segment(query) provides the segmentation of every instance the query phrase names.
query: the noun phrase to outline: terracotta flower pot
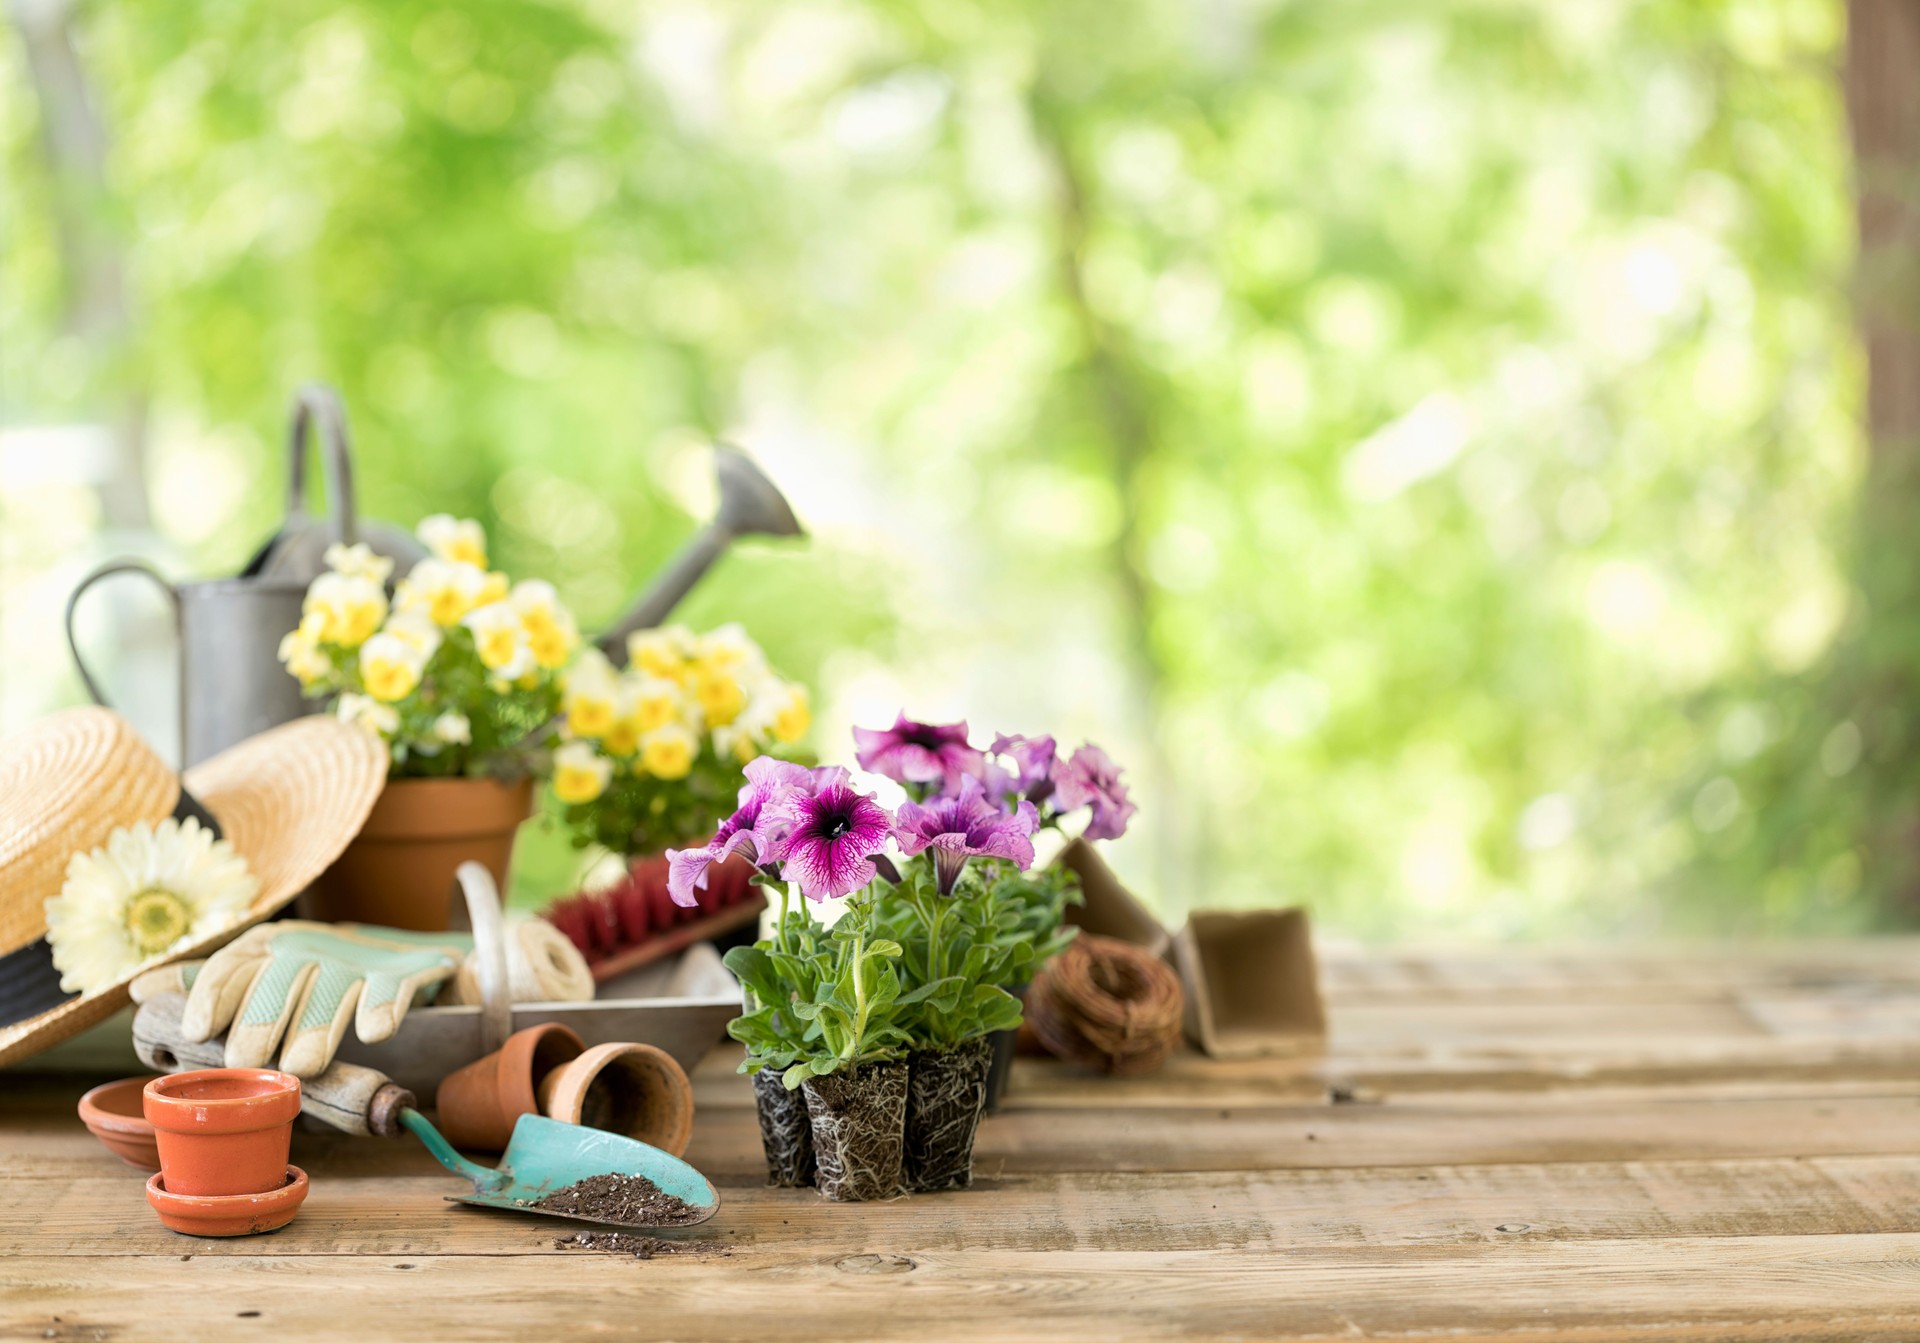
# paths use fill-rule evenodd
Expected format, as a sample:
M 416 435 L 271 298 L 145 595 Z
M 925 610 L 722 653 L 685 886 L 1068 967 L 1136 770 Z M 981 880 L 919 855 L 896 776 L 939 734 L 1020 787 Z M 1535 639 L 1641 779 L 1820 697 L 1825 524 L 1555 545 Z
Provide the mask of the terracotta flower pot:
M 299 1079 L 274 1070 L 221 1068 L 182 1073 L 153 1079 L 143 1089 L 143 1113 L 154 1129 L 164 1187 L 170 1194 L 196 1197 L 265 1194 L 286 1184 L 291 1130 L 302 1103 Z
M 455 1147 L 473 1151 L 504 1151 L 520 1116 L 540 1113 L 538 1088 L 547 1075 L 584 1052 L 584 1042 L 570 1027 L 557 1023 L 544 1023 L 515 1032 L 500 1049 L 447 1075 L 439 1084 L 435 1102 L 439 1129 Z
M 788 1090 L 778 1069 L 764 1069 L 753 1077 L 758 1120 L 768 1169 L 768 1184 L 777 1187 L 805 1187 L 815 1184 L 815 1162 L 810 1119 L 805 1096 L 800 1089 Z
M 504 892 L 516 829 L 532 813 L 533 785 L 531 778 L 510 783 L 488 778 L 390 779 L 358 836 L 312 886 L 302 906 L 306 917 L 328 922 L 350 921 L 418 931 L 442 931 L 448 927 L 457 869 L 464 860 L 480 861 Z
M 549 1073 L 539 1085 L 540 1108 L 549 1118 L 615 1133 L 642 1141 L 677 1157 L 684 1153 L 691 1137 L 694 1105 L 690 1083 L 684 1070 L 670 1055 L 652 1045 L 632 1043 L 608 1043 L 593 1047 Z
M 808 1078 L 802 1085 L 809 1111 L 816 1162 L 816 1182 L 822 1195 L 836 1201 L 869 1201 L 893 1198 L 903 1187 L 902 1161 L 908 1075 L 905 1062 L 868 1063 L 855 1071 Z
M 308 1192 L 309 1184 L 305 1171 L 296 1166 L 287 1166 L 282 1185 L 263 1194 L 245 1194 L 211 1197 L 176 1194 L 166 1190 L 164 1174 L 156 1173 L 147 1181 L 147 1198 L 165 1227 L 178 1233 L 206 1237 L 234 1237 L 274 1231 L 292 1221 Z
M 993 1043 L 982 1035 L 944 1051 L 918 1051 L 909 1056 L 903 1163 L 903 1177 L 908 1191 L 921 1192 L 966 1188 L 971 1184 L 973 1147 L 986 1098 L 988 1076 L 993 1057 Z
M 142 1076 L 104 1084 L 85 1092 L 77 1107 L 80 1119 L 102 1144 L 129 1166 L 149 1171 L 159 1171 L 160 1163 L 153 1125 L 145 1119 L 143 1111 L 143 1090 L 152 1077 Z

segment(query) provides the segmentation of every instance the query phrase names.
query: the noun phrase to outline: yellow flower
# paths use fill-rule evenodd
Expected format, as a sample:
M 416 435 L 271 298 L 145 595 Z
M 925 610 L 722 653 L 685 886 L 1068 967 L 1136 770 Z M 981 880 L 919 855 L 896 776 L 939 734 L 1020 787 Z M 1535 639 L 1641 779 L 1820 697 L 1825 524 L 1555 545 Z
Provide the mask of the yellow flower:
M 683 693 L 673 681 L 650 677 L 640 677 L 629 681 L 625 687 L 627 703 L 625 711 L 635 722 L 638 730 L 643 733 L 655 731 L 669 724 L 681 721 L 685 702 Z
M 541 667 L 551 670 L 564 666 L 578 645 L 579 639 L 577 626 L 572 615 L 560 602 L 552 585 L 538 580 L 527 580 L 515 586 L 508 601 L 519 614 L 535 659 Z
M 630 717 L 616 720 L 599 741 L 600 748 L 608 754 L 625 759 L 632 756 L 638 750 L 642 735 L 636 723 Z
M 346 575 L 329 571 L 318 576 L 309 587 L 303 602 L 303 629 L 311 618 L 318 617 L 318 637 L 320 641 L 348 648 L 357 647 L 373 635 L 387 615 L 387 600 L 381 585 L 369 578 Z
M 470 612 L 461 623 L 472 632 L 479 660 L 500 682 L 515 682 L 533 670 L 531 650 L 528 646 L 525 633 L 516 613 L 505 603 L 493 603 Z
M 694 648 L 693 635 L 684 627 L 675 625 L 636 632 L 628 637 L 628 657 L 633 666 L 651 676 L 684 684 L 688 678 L 690 670 L 688 664 Z
M 642 740 L 640 765 L 649 774 L 668 780 L 683 778 L 689 773 L 698 751 L 698 740 L 692 730 L 680 724 L 670 724 L 648 735 Z
M 372 637 L 361 647 L 359 660 L 361 675 L 366 691 L 373 699 L 389 704 L 404 698 L 414 690 L 419 683 L 424 661 L 413 646 L 395 635 L 383 633 Z
M 793 684 L 786 687 L 784 698 L 771 716 L 770 727 L 773 735 L 779 742 L 790 744 L 798 741 L 806 735 L 811 725 L 809 694 L 804 686 Z
M 560 801 L 569 805 L 594 801 L 604 792 L 612 776 L 612 763 L 599 755 L 588 742 L 574 741 L 561 746 L 554 754 L 553 788 Z
M 299 680 L 303 689 L 310 689 L 331 671 L 331 662 L 318 646 L 317 631 L 314 627 L 323 623 L 324 618 L 303 618 L 299 628 L 284 637 L 278 648 L 278 656 L 289 672 Z
M 324 552 L 323 559 L 330 570 L 351 577 L 363 577 L 383 585 L 391 575 L 394 564 L 392 559 L 375 553 L 365 542 L 349 546 L 338 543 L 330 544 Z
M 568 728 L 575 736 L 593 738 L 602 736 L 612 728 L 619 712 L 620 683 L 608 660 L 597 649 L 589 648 L 583 652 L 562 679 L 562 712 L 566 715 Z
M 703 668 L 733 673 L 737 677 L 750 677 L 764 669 L 764 653 L 738 623 L 728 623 L 696 639 L 693 655 Z
M 484 569 L 487 562 L 485 534 L 479 523 L 469 519 L 456 519 L 447 514 L 436 514 L 422 519 L 415 533 L 432 554 L 444 560 L 457 562 Z
M 374 700 L 368 696 L 354 693 L 345 693 L 340 696 L 336 704 L 336 713 L 342 721 L 358 725 L 383 738 L 391 738 L 399 729 L 399 715 L 395 710 Z
M 422 613 L 444 629 L 458 623 L 470 612 L 483 604 L 488 578 L 482 569 L 467 563 L 430 558 L 419 562 L 396 589 L 396 605 L 402 610 Z
M 747 699 L 745 691 L 737 679 L 725 670 L 703 669 L 696 674 L 693 685 L 693 695 L 709 724 L 716 727 L 731 723 L 746 705 Z
M 477 601 L 480 606 L 508 599 L 511 582 L 505 573 L 493 571 L 484 574 Z
M 443 636 L 438 625 L 425 613 L 415 610 L 394 612 L 383 627 L 381 633 L 395 637 L 406 643 L 416 651 L 423 664 L 433 656 L 443 642 Z

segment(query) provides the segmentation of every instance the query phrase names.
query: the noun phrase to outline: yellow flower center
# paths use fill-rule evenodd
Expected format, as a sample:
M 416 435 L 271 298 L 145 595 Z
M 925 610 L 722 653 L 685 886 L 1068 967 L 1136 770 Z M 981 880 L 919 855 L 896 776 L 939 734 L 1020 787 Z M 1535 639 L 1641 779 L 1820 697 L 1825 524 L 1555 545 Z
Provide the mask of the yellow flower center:
M 723 673 L 704 673 L 696 680 L 695 695 L 705 713 L 708 723 L 716 727 L 731 723 L 745 705 L 744 689 L 731 677 Z
M 599 797 L 606 787 L 606 780 L 595 770 L 587 768 L 561 767 L 554 772 L 553 785 L 556 796 L 564 803 L 573 804 L 591 801 Z
M 125 922 L 130 939 L 142 957 L 152 956 L 165 951 L 190 930 L 193 912 L 180 896 L 163 888 L 149 887 L 133 895 L 126 906 Z
M 498 669 L 506 666 L 514 660 L 518 647 L 518 631 L 507 626 L 484 631 L 477 640 L 477 652 L 484 665 L 491 669 Z
M 643 747 L 641 764 L 651 775 L 670 780 L 685 777 L 691 770 L 693 751 L 683 737 L 662 735 L 649 739 Z
M 373 660 L 362 671 L 367 691 L 373 698 L 388 703 L 402 699 L 414 689 L 419 679 L 416 669 L 408 663 Z

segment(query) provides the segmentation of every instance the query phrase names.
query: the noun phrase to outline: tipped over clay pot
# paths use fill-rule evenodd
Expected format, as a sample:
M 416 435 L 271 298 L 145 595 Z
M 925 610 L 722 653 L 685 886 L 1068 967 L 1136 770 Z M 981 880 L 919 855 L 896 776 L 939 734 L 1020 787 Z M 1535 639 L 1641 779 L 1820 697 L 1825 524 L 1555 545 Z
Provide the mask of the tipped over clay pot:
M 149 1171 L 160 1170 L 160 1162 L 153 1125 L 145 1119 L 143 1111 L 143 1091 L 151 1076 L 141 1076 L 103 1084 L 86 1092 L 76 1106 L 80 1119 L 105 1147 L 129 1166 Z
M 156 1173 L 147 1181 L 147 1199 L 166 1228 L 182 1234 L 209 1237 L 234 1237 L 274 1231 L 292 1221 L 308 1192 L 309 1182 L 305 1172 L 295 1165 L 284 1169 L 281 1184 L 265 1193 L 218 1196 L 191 1196 L 168 1191 L 164 1173 Z
M 287 1184 L 291 1129 L 301 1105 L 300 1082 L 293 1076 L 273 1070 L 221 1068 L 158 1077 L 147 1083 L 142 1094 L 144 1116 L 154 1127 L 164 1188 L 171 1194 L 195 1197 L 267 1194 Z
M 684 1070 L 668 1053 L 648 1044 L 610 1043 L 596 1046 L 549 1074 L 540 1087 L 541 1110 L 550 1118 L 631 1137 L 678 1157 L 685 1152 L 691 1137 L 694 1106 L 690 1083 Z
M 538 1087 L 556 1068 L 580 1056 L 586 1045 L 577 1033 L 560 1023 L 544 1023 L 515 1032 L 500 1049 L 452 1073 L 441 1081 L 436 1096 L 437 1122 L 442 1133 L 455 1147 L 472 1151 L 496 1152 L 504 1150 L 521 1115 L 541 1113 Z

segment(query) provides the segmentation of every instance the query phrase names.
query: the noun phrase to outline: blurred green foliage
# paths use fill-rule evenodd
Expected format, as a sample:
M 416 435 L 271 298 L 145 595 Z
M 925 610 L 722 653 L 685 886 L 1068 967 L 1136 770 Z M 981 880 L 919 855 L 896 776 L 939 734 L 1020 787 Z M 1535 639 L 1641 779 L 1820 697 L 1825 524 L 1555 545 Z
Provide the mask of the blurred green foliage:
M 354 412 L 364 512 L 408 521 L 439 509 L 482 517 L 504 568 L 551 577 L 592 628 L 692 530 L 705 440 L 727 433 L 767 461 L 817 533 L 809 549 L 741 552 L 688 606 L 694 623 L 736 618 L 847 713 L 971 711 L 978 726 L 1099 737 L 1132 763 L 1148 808 L 1120 863 L 1162 907 L 1305 900 L 1330 924 L 1367 936 L 1855 927 L 1879 917 L 1860 877 L 1860 808 L 1843 750 L 1827 750 L 1822 841 L 1756 869 L 1775 793 L 1818 765 L 1777 755 L 1797 687 L 1820 674 L 1850 605 L 1846 547 L 1860 467 L 1858 366 L 1843 287 L 1853 245 L 1834 0 L 1581 0 L 1581 4 L 891 1 L 180 3 L 84 7 L 74 29 L 111 138 L 108 203 L 94 222 L 125 252 L 136 334 L 109 344 L 60 336 L 62 249 L 24 56 L 0 43 L 0 143 L 9 176 L 0 367 L 13 419 L 85 418 L 130 386 L 149 399 L 156 521 L 211 570 L 235 566 L 276 518 L 282 400 L 309 376 L 338 384 Z

